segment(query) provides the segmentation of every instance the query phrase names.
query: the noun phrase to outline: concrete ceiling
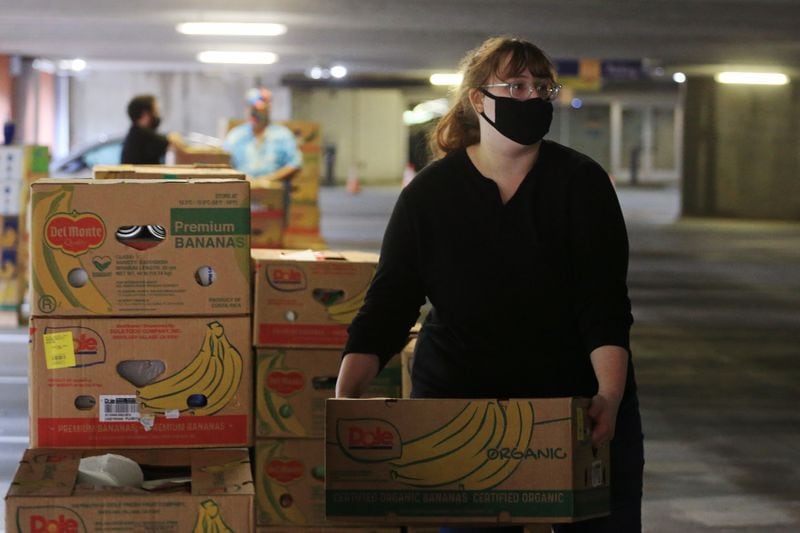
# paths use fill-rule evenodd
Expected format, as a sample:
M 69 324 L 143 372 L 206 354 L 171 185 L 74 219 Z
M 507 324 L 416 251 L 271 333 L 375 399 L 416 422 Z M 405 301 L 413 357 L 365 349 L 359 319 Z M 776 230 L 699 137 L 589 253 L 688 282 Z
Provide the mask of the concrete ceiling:
M 800 0 L 429 0 L 126 0 L 0 0 L 0 53 L 59 59 L 80 57 L 87 61 L 90 69 L 203 70 L 194 58 L 201 50 L 270 50 L 281 57 L 276 64 L 259 68 L 272 75 L 297 74 L 314 65 L 344 64 L 353 73 L 373 74 L 398 73 L 421 75 L 433 71 L 454 69 L 462 54 L 492 34 L 516 34 L 539 44 L 552 58 L 645 59 L 668 70 L 695 65 L 730 64 L 800 68 Z M 278 37 L 244 38 L 184 36 L 174 30 L 176 22 L 213 20 L 279 22 L 288 25 L 288 33 Z

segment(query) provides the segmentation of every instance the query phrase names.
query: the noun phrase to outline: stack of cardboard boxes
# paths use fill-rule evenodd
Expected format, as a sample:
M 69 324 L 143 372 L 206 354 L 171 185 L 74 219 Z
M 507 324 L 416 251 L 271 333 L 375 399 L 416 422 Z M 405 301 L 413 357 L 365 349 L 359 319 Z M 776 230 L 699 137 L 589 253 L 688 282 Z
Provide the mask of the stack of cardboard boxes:
M 284 236 L 284 247 L 298 249 L 312 248 L 321 249 L 326 246 L 320 234 L 320 210 L 318 206 L 322 155 L 320 123 L 305 121 L 288 121 L 283 124 L 294 132 L 297 141 L 298 147 L 302 155 L 302 168 L 292 179 L 291 183 L 292 187 L 288 221 Z
M 32 185 L 32 317 L 30 323 L 30 420 L 31 448 L 26 453 L 7 497 L 8 531 L 249 531 L 253 524 L 253 490 L 248 448 L 252 441 L 251 276 L 249 238 L 249 184 L 242 179 L 181 179 L 178 171 L 165 171 L 170 180 L 156 174 L 101 180 L 39 180 Z M 86 472 L 78 473 L 83 458 L 109 452 L 138 462 L 149 487 L 98 487 L 84 481 Z
M 324 419 L 326 400 L 333 397 L 341 352 L 347 337 L 347 327 L 360 307 L 376 266 L 376 254 L 356 252 L 295 252 L 275 250 L 254 250 L 254 338 L 256 349 L 256 413 L 255 470 L 257 523 L 264 533 L 279 533 L 293 527 L 292 532 L 327 531 L 352 531 L 397 533 L 399 529 L 372 529 L 365 527 L 347 527 L 327 522 L 325 515 Z M 400 393 L 400 368 L 398 359 L 381 372 L 369 392 L 369 396 L 398 397 Z
M 27 287 L 27 261 L 28 251 L 26 218 L 29 186 L 34 180 L 48 177 L 49 153 L 46 146 L 27 146 L 0 146 L 0 313 L 3 318 L 2 323 L 12 324 L 23 321 L 21 305 L 25 298 Z

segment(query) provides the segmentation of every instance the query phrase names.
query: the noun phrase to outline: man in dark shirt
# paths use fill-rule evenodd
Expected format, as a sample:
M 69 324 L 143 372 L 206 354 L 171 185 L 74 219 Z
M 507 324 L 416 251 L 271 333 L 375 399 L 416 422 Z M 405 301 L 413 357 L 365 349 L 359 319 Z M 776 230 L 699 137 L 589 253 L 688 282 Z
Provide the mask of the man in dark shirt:
M 180 138 L 176 134 L 162 135 L 156 132 L 161 120 L 159 108 L 157 99 L 152 95 L 137 95 L 129 102 L 127 111 L 132 123 L 124 142 L 121 159 L 121 164 L 163 164 L 165 155 L 170 144 L 180 145 Z

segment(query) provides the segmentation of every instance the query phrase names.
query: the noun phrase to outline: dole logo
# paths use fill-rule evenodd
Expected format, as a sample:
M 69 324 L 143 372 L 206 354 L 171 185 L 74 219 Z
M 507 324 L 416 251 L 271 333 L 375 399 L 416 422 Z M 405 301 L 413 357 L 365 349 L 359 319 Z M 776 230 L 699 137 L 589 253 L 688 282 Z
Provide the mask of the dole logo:
M 383 419 L 338 419 L 337 424 L 337 434 L 339 446 L 345 454 L 355 460 L 368 462 L 383 461 L 394 458 L 400 457 L 401 443 L 399 432 L 394 425 Z
M 106 359 L 106 348 L 102 337 L 94 330 L 90 328 L 81 326 L 49 327 L 44 328 L 44 335 L 69 331 L 72 333 L 73 345 L 76 361 L 76 367 L 83 367 L 103 363 Z
M 19 531 L 24 531 L 27 533 L 86 533 L 87 530 L 80 516 L 70 509 L 58 506 L 50 507 L 22 507 L 17 509 L 17 527 Z
M 285 460 L 275 459 L 268 462 L 265 467 L 265 472 L 268 477 L 274 479 L 283 484 L 285 484 L 301 477 L 304 471 L 304 464 L 300 461 L 295 459 Z
M 298 370 L 286 371 L 275 370 L 268 373 L 266 385 L 268 389 L 281 395 L 286 396 L 302 390 L 305 386 L 305 376 Z
M 303 290 L 307 287 L 306 277 L 304 271 L 298 267 L 290 265 L 282 264 L 280 265 L 268 265 L 266 272 L 266 279 L 270 286 L 276 290 L 289 292 Z
M 106 234 L 104 223 L 98 216 L 92 213 L 79 213 L 74 211 L 70 213 L 56 213 L 45 222 L 44 231 L 45 243 L 51 248 L 60 250 L 68 255 L 77 256 L 81 255 L 92 249 L 97 248 L 103 244 Z

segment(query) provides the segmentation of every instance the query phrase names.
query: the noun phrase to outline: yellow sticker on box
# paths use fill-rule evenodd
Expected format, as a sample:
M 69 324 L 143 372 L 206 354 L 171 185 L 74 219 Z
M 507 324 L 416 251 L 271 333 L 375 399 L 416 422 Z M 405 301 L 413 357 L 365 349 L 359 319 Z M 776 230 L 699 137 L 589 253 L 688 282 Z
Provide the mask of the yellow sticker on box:
M 73 336 L 71 331 L 65 331 L 43 335 L 44 343 L 44 349 L 47 369 L 67 368 L 76 366 L 76 360 L 74 348 Z

